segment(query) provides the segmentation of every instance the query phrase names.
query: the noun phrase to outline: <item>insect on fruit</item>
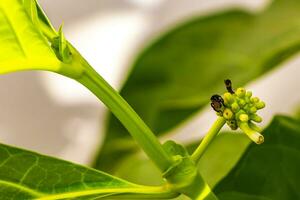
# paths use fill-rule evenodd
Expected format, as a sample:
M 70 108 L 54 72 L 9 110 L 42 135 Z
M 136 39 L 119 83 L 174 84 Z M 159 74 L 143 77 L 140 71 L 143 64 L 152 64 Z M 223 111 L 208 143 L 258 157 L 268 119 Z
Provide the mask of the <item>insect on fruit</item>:
M 224 102 L 223 98 L 219 95 L 215 94 L 217 95 L 213 95 L 211 98 L 211 107 L 217 112 L 221 114 L 222 114 L 224 107 Z

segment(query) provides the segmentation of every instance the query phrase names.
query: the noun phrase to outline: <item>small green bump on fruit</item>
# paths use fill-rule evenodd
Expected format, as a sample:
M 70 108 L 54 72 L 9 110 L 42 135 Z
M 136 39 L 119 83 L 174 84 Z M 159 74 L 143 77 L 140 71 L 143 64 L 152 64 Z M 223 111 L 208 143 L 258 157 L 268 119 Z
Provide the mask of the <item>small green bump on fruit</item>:
M 224 102 L 230 105 L 231 104 L 234 102 L 234 98 L 233 95 L 228 92 L 224 94 Z
M 251 91 L 247 91 L 245 96 L 249 98 L 252 96 L 252 92 Z
M 237 112 L 240 108 L 237 102 L 235 102 L 231 104 L 231 109 L 232 107 L 233 112 Z
M 230 109 L 226 108 L 223 112 L 223 117 L 228 120 L 233 118 L 233 113 Z
M 245 97 L 244 99 L 247 105 L 248 104 L 250 103 L 250 98 L 249 97 Z
M 243 110 L 249 110 L 250 107 L 249 104 L 245 103 L 247 104 L 243 107 Z
M 262 118 L 259 116 L 255 114 L 254 114 L 250 116 L 250 119 L 254 121 L 255 122 L 259 123 L 262 122 Z
M 240 107 L 244 107 L 246 105 L 246 101 L 242 99 L 239 99 L 238 103 Z
M 239 120 L 240 115 L 245 114 L 247 113 L 243 110 L 239 110 L 235 115 L 235 118 L 238 122 L 240 119 Z
M 256 107 L 252 106 L 254 107 L 250 107 L 249 112 L 253 114 L 257 112 L 257 111 Z
M 238 88 L 236 91 L 236 95 L 241 98 L 243 98 L 245 96 L 246 92 L 247 91 L 243 88 Z
M 243 114 L 239 115 L 239 117 L 240 121 L 245 122 L 247 122 L 249 120 L 249 116 L 246 114 Z
M 255 104 L 255 105 L 257 109 L 263 109 L 265 107 L 265 103 L 262 101 L 259 102 Z
M 249 100 L 253 103 L 258 103 L 260 101 L 258 97 L 254 97 Z

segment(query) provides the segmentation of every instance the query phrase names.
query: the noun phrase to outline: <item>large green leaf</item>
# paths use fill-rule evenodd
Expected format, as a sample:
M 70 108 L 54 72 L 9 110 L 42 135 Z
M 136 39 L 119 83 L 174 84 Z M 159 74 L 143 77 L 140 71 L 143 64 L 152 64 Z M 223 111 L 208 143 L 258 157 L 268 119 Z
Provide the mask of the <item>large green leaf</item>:
M 145 197 L 149 195 L 153 198 L 171 197 L 174 195 L 166 190 L 162 187 L 143 186 L 134 184 L 102 172 L 65 161 L 24 150 L 2 144 L 0 144 L 0 200 L 25 199 L 38 199 L 42 200 L 65 199 L 69 199 L 73 198 L 80 199 L 96 199 L 113 195 L 118 195 L 115 197 L 126 195 L 129 199 Z
M 58 46 L 55 42 L 60 39 L 62 44 L 66 44 L 67 42 L 63 37 L 63 33 L 57 33 L 52 26 L 40 7 L 36 2 L 36 0 L 1 0 L 0 3 L 0 74 L 26 70 L 45 70 L 55 72 L 73 78 L 81 74 L 81 69 L 79 69 L 79 62 L 78 55 L 73 55 L 73 62 L 65 62 L 66 59 L 60 59 L 60 54 L 65 51 L 71 54 L 67 49 L 66 45 L 57 47 Z
M 46 68 L 52 71 L 60 67 L 60 63 L 45 37 L 44 37 L 42 33 L 34 23 L 31 18 L 21 0 L 0 0 L 0 45 L 0 73 L 5 73 L 22 70 L 35 69 L 42 69 Z
M 236 200 L 234 199 L 269 200 L 289 200 L 300 199 L 300 193 L 299 189 L 300 181 L 300 175 L 299 171 L 300 167 L 300 121 L 287 117 L 279 116 L 274 118 L 271 124 L 263 133 L 265 137 L 265 143 L 261 145 L 257 145 L 253 144 L 248 148 L 243 157 L 231 172 L 217 186 L 215 191 L 221 199 Z
M 224 78 L 231 78 L 235 86 L 241 86 L 267 72 L 292 55 L 300 50 L 300 0 L 276 0 L 264 11 L 254 14 L 239 10 L 232 10 L 205 17 L 201 17 L 181 25 L 164 35 L 143 51 L 134 64 L 130 75 L 121 91 L 121 95 L 125 98 L 157 134 L 165 133 L 192 114 L 207 105 L 211 95 L 223 91 L 224 87 L 223 82 Z M 136 151 L 136 147 L 129 141 L 127 132 L 114 116 L 110 115 L 107 127 L 105 143 L 94 165 L 98 168 L 113 171 L 112 162 L 116 167 L 118 161 L 128 154 Z

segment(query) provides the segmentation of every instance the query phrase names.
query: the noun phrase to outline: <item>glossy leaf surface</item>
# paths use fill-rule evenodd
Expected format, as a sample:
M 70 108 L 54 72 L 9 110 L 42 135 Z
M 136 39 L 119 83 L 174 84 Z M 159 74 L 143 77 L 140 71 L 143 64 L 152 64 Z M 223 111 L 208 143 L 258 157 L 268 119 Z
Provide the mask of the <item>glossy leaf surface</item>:
M 300 176 L 299 172 L 300 166 L 300 121 L 287 117 L 281 116 L 277 116 L 263 133 L 265 137 L 265 142 L 261 145 L 251 144 L 240 161 L 230 173 L 214 188 L 220 199 L 229 200 L 241 199 L 262 200 L 279 200 L 283 199 L 287 200 L 300 199 L 300 193 L 299 189 L 300 181 Z

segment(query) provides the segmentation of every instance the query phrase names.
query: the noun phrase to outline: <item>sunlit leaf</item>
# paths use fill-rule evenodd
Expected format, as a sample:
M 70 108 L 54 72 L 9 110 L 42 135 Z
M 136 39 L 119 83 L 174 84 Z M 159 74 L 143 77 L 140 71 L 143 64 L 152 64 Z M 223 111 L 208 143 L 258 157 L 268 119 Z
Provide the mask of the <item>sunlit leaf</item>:
M 55 37 L 61 38 L 62 33 L 60 35 L 56 33 L 46 16 L 35 0 L 1 0 L 0 3 L 0 74 L 26 70 L 44 70 L 59 73 L 71 77 L 78 75 L 77 70 L 78 60 L 75 59 L 75 62 L 66 64 L 63 59 L 59 59 L 56 55 L 56 49 L 52 48 Z M 63 52 L 66 48 L 66 44 L 63 49 L 59 49 L 59 52 Z
M 41 69 L 46 68 L 53 71 L 60 67 L 60 63 L 58 59 L 57 59 L 48 42 L 41 32 L 34 24 L 26 9 L 19 0 L 10 0 L 6 1 L 2 0 L 0 2 L 0 69 L 0 73 L 6 73 L 16 71 L 32 69 Z

